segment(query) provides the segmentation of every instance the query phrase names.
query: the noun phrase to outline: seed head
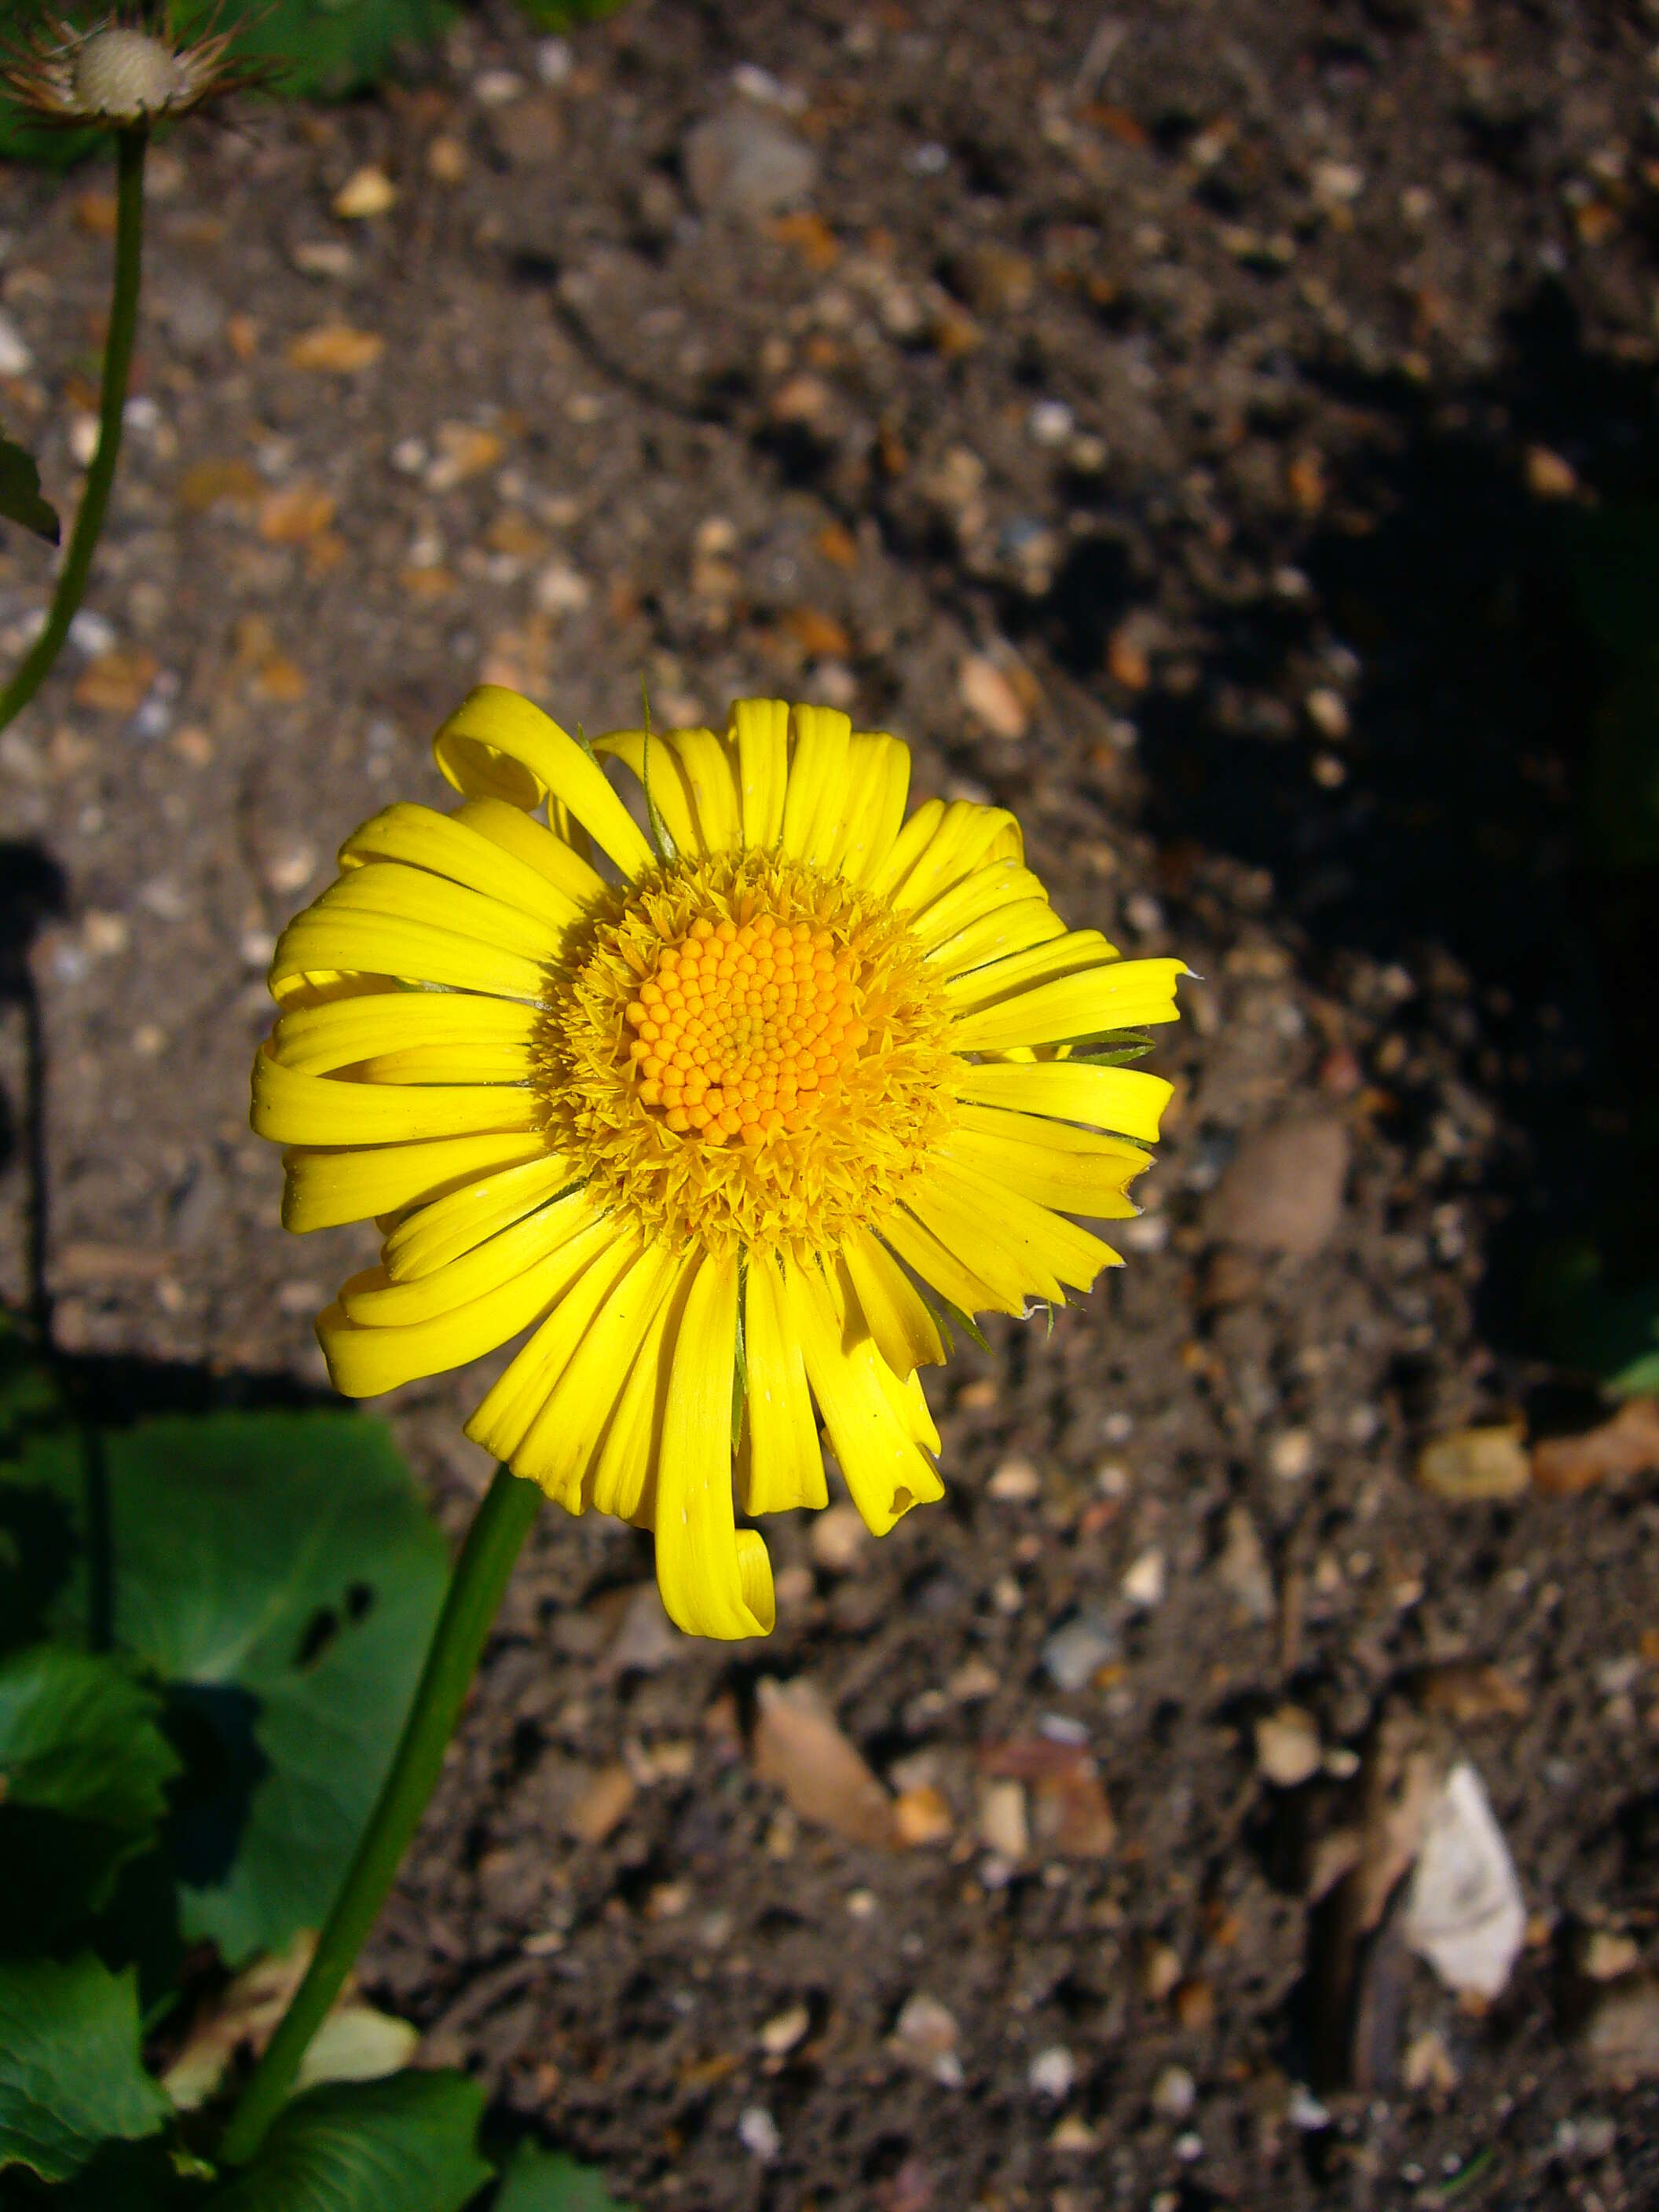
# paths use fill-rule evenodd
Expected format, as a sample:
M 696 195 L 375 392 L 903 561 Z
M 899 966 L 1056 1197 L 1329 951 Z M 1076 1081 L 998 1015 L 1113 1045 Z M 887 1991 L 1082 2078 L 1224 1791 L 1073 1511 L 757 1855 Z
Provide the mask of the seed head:
M 153 27 L 113 16 L 88 29 L 49 15 L 28 40 L 0 60 L 0 80 L 35 118 L 55 126 L 129 129 L 188 112 L 209 100 L 258 80 L 260 70 L 228 61 L 230 36 L 222 33 L 187 42 L 173 37 L 165 14 Z

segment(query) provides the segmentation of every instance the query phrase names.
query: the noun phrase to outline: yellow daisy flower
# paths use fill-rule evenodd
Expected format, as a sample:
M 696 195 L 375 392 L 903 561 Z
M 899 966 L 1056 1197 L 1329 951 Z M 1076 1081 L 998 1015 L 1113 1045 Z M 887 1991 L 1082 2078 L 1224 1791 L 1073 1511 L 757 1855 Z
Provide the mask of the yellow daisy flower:
M 467 1434 L 574 1514 L 591 1507 L 653 1528 L 665 1607 L 687 1632 L 731 1638 L 768 1632 L 775 1617 L 769 1559 L 748 1517 L 828 1502 L 818 1420 L 866 1524 L 881 1534 L 914 1504 L 941 1497 L 935 1431 L 915 1370 L 947 1357 L 946 1316 L 1061 1304 L 1119 1255 L 1066 1215 L 1123 1218 L 1170 1086 L 1101 1056 L 1101 1040 L 1174 1018 L 1178 960 L 1122 961 L 1098 932 L 1067 930 L 1024 862 L 1018 823 L 1000 808 L 931 799 L 908 814 L 908 749 L 827 708 L 740 700 L 726 731 L 617 732 L 585 745 L 515 693 L 483 685 L 442 726 L 435 757 L 464 802 L 451 814 L 395 804 L 346 841 L 338 879 L 283 933 L 269 979 L 281 1014 L 254 1066 L 252 1127 L 289 1149 L 283 1220 L 302 1232 L 374 1216 L 385 1235 L 380 1266 L 348 1281 L 317 1325 L 333 1382 L 346 1395 L 375 1395 L 531 1333 L 467 1424 Z M 617 761 L 641 786 L 642 830 L 603 769 Z

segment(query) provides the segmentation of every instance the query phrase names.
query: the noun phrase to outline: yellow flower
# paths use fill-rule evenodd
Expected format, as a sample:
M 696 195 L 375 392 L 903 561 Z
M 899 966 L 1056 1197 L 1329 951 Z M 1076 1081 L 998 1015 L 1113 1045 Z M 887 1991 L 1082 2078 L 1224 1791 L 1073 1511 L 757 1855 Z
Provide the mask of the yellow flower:
M 374 1395 L 532 1333 L 467 1424 L 468 1434 L 574 1513 L 592 1507 L 653 1528 L 664 1604 L 684 1630 L 726 1638 L 767 1632 L 775 1617 L 769 1561 L 746 1516 L 827 1503 L 817 1419 L 871 1530 L 942 1494 L 934 1429 L 915 1370 L 947 1356 L 945 1315 L 1063 1303 L 1118 1255 L 1065 1214 L 1122 1218 L 1170 1086 L 1152 1075 L 1087 1057 L 1116 1033 L 1174 1018 L 1177 960 L 1123 961 L 1097 931 L 1067 931 L 1024 861 L 1018 823 L 1000 808 L 931 799 L 907 816 L 908 749 L 827 708 L 741 700 L 726 731 L 619 732 L 583 746 L 518 695 L 489 685 L 474 691 L 438 733 L 437 763 L 464 802 L 452 815 L 396 804 L 347 840 L 338 879 L 283 933 L 270 976 L 282 1012 L 253 1071 L 253 1127 L 290 1149 L 283 1219 L 301 1231 L 375 1216 L 385 1235 L 380 1266 L 347 1282 L 317 1327 L 334 1382 L 347 1395 Z M 647 836 L 601 768 L 617 760 L 641 786 Z

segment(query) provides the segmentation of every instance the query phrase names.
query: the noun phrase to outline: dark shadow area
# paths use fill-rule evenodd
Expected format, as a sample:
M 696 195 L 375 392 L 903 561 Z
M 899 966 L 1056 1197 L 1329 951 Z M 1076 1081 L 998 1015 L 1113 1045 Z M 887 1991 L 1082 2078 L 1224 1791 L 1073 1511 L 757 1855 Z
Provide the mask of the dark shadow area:
M 30 951 L 43 927 L 67 911 L 68 882 L 59 864 L 33 841 L 0 841 L 0 1010 L 16 1008 L 23 1023 L 23 1097 L 17 1103 L 0 1092 L 0 1174 L 21 1153 L 27 1181 L 25 1273 L 31 1322 L 43 1339 L 50 1325 L 50 1301 L 45 1264 L 47 1244 L 47 1191 L 44 1145 L 44 1045 L 39 1000 L 31 968 Z
M 1659 870 L 1610 865 L 1593 825 L 1604 702 L 1621 679 L 1594 613 L 1582 537 L 1605 503 L 1659 498 L 1659 423 L 1650 371 L 1589 354 L 1565 295 L 1547 287 L 1510 325 L 1505 356 L 1489 378 L 1449 404 L 1399 381 L 1340 392 L 1374 426 L 1297 558 L 1312 591 L 1222 618 L 1197 687 L 1183 696 L 1151 692 L 1141 712 L 1149 827 L 1166 845 L 1190 840 L 1272 872 L 1279 908 L 1304 934 L 1317 966 L 1356 953 L 1422 969 L 1449 956 L 1498 1042 L 1478 1079 L 1528 1141 L 1511 1218 L 1513 1249 L 1492 1254 L 1490 1327 L 1512 1337 L 1528 1266 L 1550 1239 L 1595 1231 L 1615 1278 L 1650 1271 L 1659 1214 L 1635 1103 L 1659 1083 L 1659 1024 L 1650 1012 L 1651 947 L 1659 933 Z M 1297 690 L 1331 632 L 1359 661 L 1347 737 L 1241 731 L 1224 708 L 1230 694 Z M 1555 498 L 1528 483 L 1528 454 L 1540 447 L 1573 472 Z M 1402 1029 L 1425 1017 L 1422 995 L 1400 1016 Z

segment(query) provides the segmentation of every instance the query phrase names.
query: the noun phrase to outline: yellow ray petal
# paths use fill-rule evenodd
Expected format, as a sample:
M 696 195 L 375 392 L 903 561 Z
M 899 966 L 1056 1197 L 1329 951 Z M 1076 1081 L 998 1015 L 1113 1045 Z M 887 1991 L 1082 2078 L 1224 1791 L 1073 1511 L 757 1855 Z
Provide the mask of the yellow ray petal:
M 540 1319 L 600 1247 L 615 1237 L 615 1226 L 607 1216 L 497 1289 L 468 1305 L 405 1327 L 353 1323 L 337 1302 L 319 1316 L 316 1326 L 332 1382 L 342 1395 L 354 1397 L 377 1395 L 415 1379 L 458 1367 L 482 1356 Z M 356 1294 L 356 1283 L 348 1283 L 344 1292 Z
M 547 969 L 540 962 L 428 923 L 394 920 L 378 915 L 330 911 L 313 905 L 292 921 L 278 940 L 268 980 L 274 997 L 283 1003 L 295 991 L 310 997 L 309 979 L 346 972 L 354 975 L 354 990 L 362 988 L 363 978 L 386 976 L 455 990 L 477 992 L 528 1003 L 539 1003 L 547 988 Z
M 902 827 L 908 790 L 910 759 L 908 747 L 885 733 L 854 733 L 848 769 L 854 790 L 828 864 L 855 884 L 860 884 L 885 860 Z
M 1151 1164 L 1147 1155 L 1109 1138 L 1094 1138 L 1092 1150 L 1060 1141 L 1062 1137 L 1084 1138 L 1084 1132 L 1066 1131 L 1063 1125 L 1048 1124 L 1053 1138 L 1041 1135 L 1044 1125 L 1023 1115 L 994 1115 L 990 1109 L 967 1109 L 963 1125 L 951 1135 L 951 1152 L 988 1179 L 1043 1206 L 1096 1218 L 1128 1218 L 1140 1210 L 1126 1194 L 1127 1182 Z M 1017 1133 L 1021 1121 L 1039 1134 L 1030 1139 Z M 1004 1125 L 989 1130 L 983 1124 L 992 1121 Z
M 747 1373 L 746 1429 L 738 1470 L 743 1509 L 752 1516 L 802 1507 L 822 1508 L 829 1502 L 823 1458 L 799 1346 L 785 1323 L 783 1282 L 774 1261 L 763 1255 L 751 1255 L 746 1277 L 744 1344 Z
M 960 1152 L 954 1136 L 933 1153 L 921 1174 L 928 1188 L 951 1189 L 963 1215 L 994 1221 L 997 1243 L 1016 1255 L 1030 1272 L 1034 1294 L 1065 1303 L 1047 1281 L 1049 1277 L 1079 1291 L 1087 1290 L 1102 1267 L 1121 1264 L 1120 1255 L 1094 1235 L 1043 1205 L 1025 1197 Z
M 373 860 L 350 869 L 320 895 L 310 911 L 319 915 L 362 915 L 430 926 L 547 965 L 559 959 L 565 932 L 531 914 L 420 868 L 393 860 Z
M 972 1253 L 971 1273 L 989 1287 L 990 1295 L 962 1308 L 970 1313 L 986 1305 L 1020 1317 L 1034 1298 L 1065 1304 L 1064 1291 L 1056 1275 L 1037 1260 L 1007 1221 L 1000 1202 L 988 1208 L 982 1191 L 964 1189 L 959 1170 L 950 1173 L 934 1156 L 927 1160 L 903 1191 L 903 1206 L 948 1254 Z M 913 1262 L 926 1279 L 938 1283 L 956 1304 L 963 1305 L 946 1287 L 936 1267 Z M 900 1234 L 884 1224 L 885 1232 L 902 1257 L 911 1259 Z
M 690 1281 L 702 1256 L 696 1248 L 676 1259 L 665 1294 L 647 1330 L 601 1446 L 589 1486 L 593 1510 L 649 1528 L 654 1522 L 656 1472 L 673 1367 L 673 1354 Z
M 582 1188 L 546 1203 L 449 1261 L 418 1276 L 393 1281 L 384 1266 L 342 1291 L 338 1301 L 349 1322 L 364 1326 L 403 1327 L 429 1321 L 491 1294 L 582 1232 L 598 1218 L 599 1211 Z
M 890 1253 L 867 1229 L 860 1228 L 843 1242 L 842 1256 L 857 1307 L 884 1361 L 899 1377 L 908 1376 L 920 1364 L 941 1364 L 947 1357 L 938 1328 L 923 1299 Z
M 944 808 L 931 836 L 924 842 L 902 880 L 895 877 L 892 902 L 899 912 L 913 913 L 938 898 L 963 878 L 1001 860 L 1019 866 L 1024 858 L 1023 837 L 1017 819 L 1007 811 L 957 799 Z
M 357 829 L 340 848 L 339 860 L 343 871 L 386 860 L 428 871 L 478 894 L 535 917 L 548 925 L 558 938 L 584 912 L 584 903 L 562 892 L 548 878 L 457 815 L 448 817 L 421 805 L 400 803 L 386 809 Z
M 941 1441 L 921 1385 L 919 1370 L 914 1370 L 902 1380 L 884 1363 L 878 1363 L 876 1372 L 884 1392 L 906 1432 L 926 1451 L 937 1456 L 941 1448 Z
M 911 917 L 912 933 L 927 947 L 940 945 L 970 924 L 997 910 L 1045 896 L 1042 883 L 1032 872 L 1012 860 L 994 860 L 965 876 Z
M 494 797 L 530 810 L 550 793 L 566 806 L 627 877 L 633 878 L 653 866 L 651 848 L 598 764 L 562 729 L 529 701 L 500 686 L 477 686 L 445 722 L 434 740 L 434 757 L 447 780 L 466 797 Z
M 366 1082 L 393 1085 L 526 1085 L 532 1081 L 537 1068 L 536 1058 L 526 1045 L 477 1042 L 413 1046 L 370 1057 L 356 1066 L 354 1079 Z
M 704 851 L 730 850 L 740 842 L 742 832 L 741 799 L 736 779 L 737 762 L 734 750 L 707 727 L 673 731 L 666 740 L 680 758 L 690 786 Z
M 544 1155 L 476 1178 L 408 1213 L 386 1237 L 381 1262 L 394 1282 L 411 1280 L 434 1272 L 558 1195 L 572 1178 L 570 1164 L 558 1155 Z
M 705 1254 L 689 1289 L 676 1346 L 659 1461 L 655 1516 L 657 1573 L 664 1604 L 672 1619 L 688 1632 L 728 1639 L 769 1633 L 775 1619 L 770 1574 L 761 1540 L 750 1530 L 740 1540 L 735 1527 L 730 1430 L 739 1268 L 735 1253 L 726 1256 Z
M 705 850 L 695 807 L 690 776 L 684 762 L 661 733 L 631 729 L 608 732 L 594 740 L 596 754 L 621 760 L 648 797 L 678 854 L 689 857 L 699 856 Z
M 844 1304 L 817 1267 L 806 1268 L 786 1261 L 786 1291 L 790 1324 L 802 1347 L 808 1378 L 852 1499 L 872 1533 L 884 1535 L 912 1505 L 943 1496 L 941 1480 L 887 1395 L 878 1374 L 883 1364 L 872 1336 L 861 1333 L 851 1345 L 845 1343 Z
M 1004 1270 L 1014 1278 L 1005 1290 L 961 1259 L 956 1250 L 906 1207 L 896 1208 L 878 1224 L 880 1233 L 908 1266 L 945 1299 L 968 1316 L 987 1310 L 1003 1310 L 1017 1316 L 1024 1313 L 1026 1294 L 1013 1269 Z M 995 1259 L 992 1260 L 992 1273 L 998 1272 Z
M 798 705 L 791 709 L 793 737 L 782 829 L 783 849 L 799 859 L 814 859 L 831 850 L 842 817 L 851 732 L 850 718 L 837 709 Z
M 944 977 L 957 977 L 1006 956 L 1066 935 L 1066 925 L 1044 898 L 1033 897 L 997 908 L 933 946 L 926 957 L 927 964 Z
M 936 797 L 923 801 L 903 823 L 886 857 L 872 868 L 868 887 L 873 894 L 888 896 L 915 867 L 920 857 L 934 838 L 947 812 L 945 802 Z
M 605 880 L 562 832 L 556 834 L 520 809 L 499 799 L 482 798 L 465 799 L 453 818 L 476 830 L 493 845 L 536 872 L 558 892 L 586 910 L 605 894 Z
M 1070 1060 L 1012 1064 L 962 1064 L 952 1086 L 959 1100 L 994 1108 L 1006 1108 L 1095 1127 L 1149 1141 L 1157 1139 L 1161 1115 L 1174 1088 L 1167 1080 L 1137 1069 L 1095 1066 Z
M 1111 945 L 1097 930 L 1068 931 L 1053 939 L 1009 951 L 1006 955 L 969 972 L 952 976 L 943 987 L 946 1003 L 957 1015 L 996 1004 L 1040 982 L 1121 964 Z
M 744 842 L 746 846 L 770 851 L 776 844 L 782 829 L 787 781 L 788 708 L 786 702 L 767 699 L 741 699 L 732 703 L 729 730 L 737 744 Z
M 540 1104 L 530 1090 L 503 1085 L 400 1085 L 368 1084 L 303 1073 L 279 1065 L 266 1046 L 260 1048 L 254 1066 L 251 1124 L 256 1133 L 287 1145 L 351 1146 L 533 1128 L 540 1120 Z
M 537 1018 L 533 1009 L 499 1000 L 447 991 L 444 993 L 367 993 L 283 1012 L 270 1039 L 271 1055 L 282 1065 L 311 1075 L 323 1074 L 381 1055 L 422 1046 L 432 1048 L 492 1047 L 522 1049 L 531 1042 Z
M 624 1272 L 607 1288 L 596 1310 L 573 1338 L 573 1351 L 520 1446 L 516 1466 L 540 1484 L 549 1495 L 575 1514 L 585 1510 L 584 1484 L 648 1331 L 678 1271 L 675 1255 L 662 1245 L 653 1245 L 632 1259 Z
M 971 1012 L 953 1024 L 950 1042 L 957 1051 L 987 1051 L 1079 1038 L 1177 1018 L 1174 992 L 1176 978 L 1191 971 L 1179 959 L 1119 961 L 1079 974 L 1043 982 L 992 1006 Z
M 436 1199 L 462 1185 L 520 1164 L 532 1164 L 545 1158 L 545 1145 L 539 1133 L 511 1132 L 356 1149 L 296 1149 L 283 1155 L 286 1179 L 282 1217 L 284 1227 L 301 1233 L 391 1213 L 425 1198 Z

